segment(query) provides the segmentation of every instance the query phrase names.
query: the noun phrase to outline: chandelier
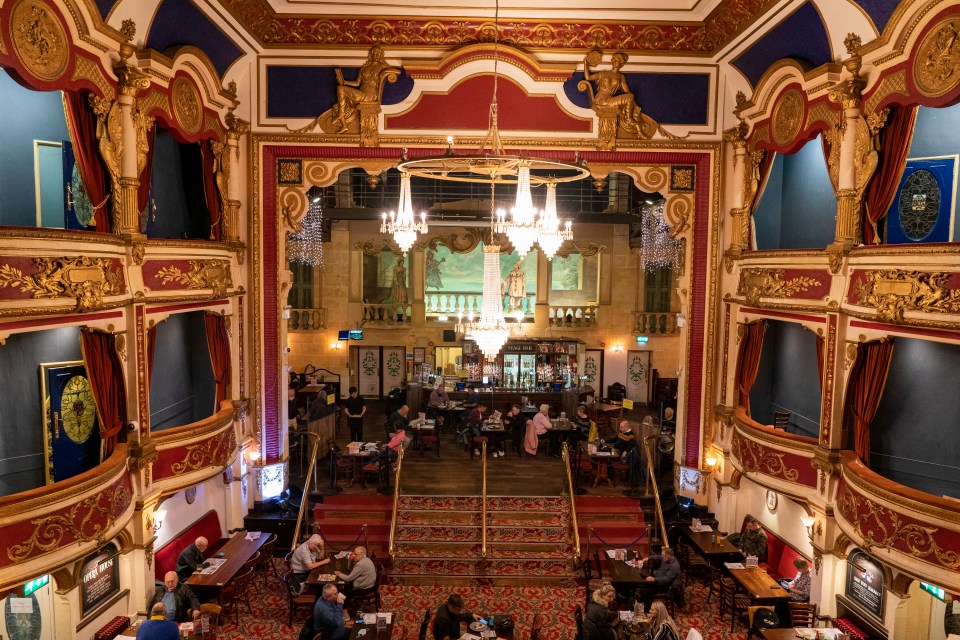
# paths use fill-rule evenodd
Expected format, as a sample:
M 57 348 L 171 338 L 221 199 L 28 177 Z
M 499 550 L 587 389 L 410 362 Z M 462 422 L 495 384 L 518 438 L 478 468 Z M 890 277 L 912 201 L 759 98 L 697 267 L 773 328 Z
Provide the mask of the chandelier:
M 556 199 L 556 183 L 548 183 L 545 206 L 538 222 L 538 243 L 542 252 L 550 262 L 564 241 L 572 239 L 571 223 L 567 221 L 562 227 L 557 214 Z
M 383 217 L 380 232 L 391 234 L 404 256 L 413 246 L 419 233 L 427 233 L 426 213 L 422 213 L 420 222 L 416 221 L 413 213 L 409 173 L 403 172 L 401 176 L 400 194 L 397 212 L 389 211 L 389 222 L 387 213 L 382 213 Z
M 516 203 L 511 212 L 511 220 L 507 221 L 505 212 L 501 209 L 497 213 L 496 232 L 505 234 L 519 255 L 524 258 L 538 238 L 538 211 L 534 208 L 532 200 L 530 178 L 530 168 L 527 162 L 521 160 L 517 174 L 517 186 Z
M 683 250 L 682 241 L 670 236 L 669 227 L 664 216 L 664 209 L 665 201 L 661 199 L 657 202 L 645 205 L 641 210 L 641 244 L 639 252 L 641 265 L 648 273 L 667 267 L 678 270 L 681 264 Z
M 290 235 L 287 244 L 287 257 L 290 262 L 298 262 L 314 266 L 321 266 L 323 262 L 323 234 L 322 230 L 323 224 L 323 213 L 320 195 L 312 195 L 310 199 L 310 203 L 306 214 L 301 222 L 301 226 L 299 231 Z

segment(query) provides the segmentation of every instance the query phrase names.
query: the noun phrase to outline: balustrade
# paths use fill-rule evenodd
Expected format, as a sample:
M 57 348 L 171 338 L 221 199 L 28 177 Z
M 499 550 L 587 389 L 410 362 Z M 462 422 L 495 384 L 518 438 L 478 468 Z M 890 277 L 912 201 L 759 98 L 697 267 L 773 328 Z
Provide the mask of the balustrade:
M 553 327 L 565 327 L 569 328 L 586 327 L 595 327 L 597 323 L 598 306 L 551 306 L 549 309 L 549 325 Z
M 449 316 L 468 315 L 480 316 L 482 304 L 482 294 L 478 292 L 463 292 L 450 291 L 446 292 L 426 293 L 424 297 L 426 316 L 445 315 Z M 535 295 L 529 295 L 519 302 L 524 315 L 534 315 Z M 504 311 L 508 309 L 508 297 L 503 295 Z
M 321 329 L 326 328 L 326 314 L 327 310 L 324 308 L 310 308 L 306 309 L 290 309 L 287 324 L 288 331 L 299 331 Z
M 634 312 L 634 324 L 633 331 L 637 333 L 666 335 L 679 333 L 679 328 L 677 322 L 676 313 L 656 312 Z
M 412 320 L 412 310 L 410 304 L 363 304 L 363 323 L 367 325 L 403 325 L 410 324 Z

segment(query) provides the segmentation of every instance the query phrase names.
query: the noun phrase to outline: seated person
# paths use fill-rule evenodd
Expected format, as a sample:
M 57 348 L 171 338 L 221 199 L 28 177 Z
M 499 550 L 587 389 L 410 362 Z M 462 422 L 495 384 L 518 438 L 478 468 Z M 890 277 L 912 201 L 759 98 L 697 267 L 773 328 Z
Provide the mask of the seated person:
M 183 550 L 178 557 L 175 570 L 178 577 L 181 581 L 188 579 L 193 573 L 201 568 L 204 562 L 203 553 L 208 547 L 208 540 L 201 536 Z
M 480 398 L 478 393 L 473 385 L 467 385 L 466 390 L 467 395 L 465 400 L 462 406 L 468 410 L 475 408 L 479 403 Z
M 329 583 L 324 586 L 321 597 L 316 602 L 313 615 L 315 631 L 322 635 L 323 640 L 345 640 L 349 634 L 346 628 L 343 610 L 345 596 L 339 592 L 335 584 Z
M 438 382 L 435 388 L 431 392 L 429 397 L 428 406 L 434 408 L 445 406 L 449 403 L 449 397 L 447 393 L 444 389 L 442 383 Z
M 338 571 L 335 575 L 348 584 L 346 586 L 353 595 L 361 594 L 367 592 L 375 588 L 377 575 L 375 566 L 373 562 L 367 555 L 366 548 L 362 546 L 357 546 L 352 554 L 356 564 L 348 575 Z
M 619 621 L 619 615 L 614 607 L 617 597 L 616 591 L 610 583 L 605 583 L 591 594 L 591 599 L 586 608 L 583 623 L 583 640 L 617 640 L 617 633 L 615 627 Z
M 524 449 L 529 455 L 536 456 L 537 454 L 539 439 L 537 435 L 536 426 L 532 419 L 527 419 L 525 425 Z
M 646 559 L 643 564 L 650 566 L 658 565 L 646 579 L 645 583 L 640 585 L 637 590 L 636 598 L 644 602 L 645 608 L 649 609 L 650 602 L 654 594 L 661 593 L 669 590 L 674 581 L 679 575 L 681 568 L 672 549 L 668 547 L 662 549 L 661 554 L 653 554 Z
M 434 640 L 458 640 L 461 636 L 460 623 L 468 624 L 479 619 L 477 615 L 465 610 L 463 597 L 457 594 L 452 594 L 447 598 L 446 602 L 438 607 L 433 623 Z
M 480 436 L 483 424 L 486 407 L 484 403 L 479 403 L 475 408 L 470 411 L 467 417 L 467 426 L 474 437 Z M 478 449 L 474 451 L 475 456 L 480 454 L 479 450 Z
M 575 428 L 570 434 L 569 439 L 575 447 L 579 442 L 588 440 L 591 428 L 591 421 L 588 415 L 586 405 L 580 404 L 577 408 L 573 421 Z
M 176 571 L 168 571 L 164 577 L 164 587 L 156 590 L 148 606 L 151 610 L 155 604 L 162 602 L 165 608 L 166 619 L 176 622 L 184 622 L 198 619 L 200 615 L 200 602 L 189 586 L 180 583 Z
M 765 562 L 767 557 L 767 538 L 761 527 L 759 522 L 755 517 L 749 516 L 747 522 L 745 530 L 741 533 L 735 533 L 726 537 L 730 543 L 739 548 L 744 556 L 756 556 L 759 562 Z
M 324 558 L 324 548 L 322 536 L 315 534 L 296 548 L 290 559 L 290 566 L 293 577 L 293 586 L 300 594 L 307 588 L 304 583 L 312 570 L 317 567 L 330 563 L 330 558 Z
M 403 431 L 409 427 L 409 406 L 405 404 L 402 405 L 390 416 L 389 425 L 391 432 Z
M 502 418 L 504 425 L 505 432 L 511 435 L 515 450 L 519 451 L 523 441 L 524 431 L 526 421 L 521 414 L 521 410 L 519 404 L 512 404 L 510 409 Z
M 808 602 L 810 597 L 811 585 L 810 567 L 807 561 L 803 558 L 798 556 L 793 562 L 798 571 L 796 577 L 791 581 L 787 582 L 784 586 L 790 593 L 790 600 L 794 602 Z
M 137 640 L 179 640 L 180 636 L 179 628 L 176 622 L 166 619 L 166 608 L 162 602 L 157 602 L 152 606 L 149 619 L 140 624 L 136 633 Z
M 533 419 L 536 435 L 540 436 L 544 435 L 553 427 L 549 417 L 550 404 L 541 404 L 538 413 L 534 415 Z
M 629 421 L 625 420 L 621 420 L 618 427 L 618 432 L 616 437 L 602 441 L 606 445 L 612 447 L 614 451 L 620 452 L 621 459 L 625 461 L 634 454 L 638 444 L 634 435 Z

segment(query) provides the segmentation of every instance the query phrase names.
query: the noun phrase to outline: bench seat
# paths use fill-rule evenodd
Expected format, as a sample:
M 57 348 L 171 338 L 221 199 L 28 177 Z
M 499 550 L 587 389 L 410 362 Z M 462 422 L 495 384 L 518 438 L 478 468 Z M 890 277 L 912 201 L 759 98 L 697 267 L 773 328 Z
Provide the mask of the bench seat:
M 769 575 L 778 580 L 783 578 L 792 580 L 796 575 L 797 571 L 793 563 L 797 557 L 804 557 L 809 563 L 809 560 L 784 540 L 764 526 L 763 530 L 767 538 L 767 560 L 759 564 Z M 740 532 L 746 531 L 747 515 L 744 519 Z
M 154 553 L 154 568 L 156 580 L 162 581 L 165 574 L 169 571 L 175 571 L 179 554 L 200 536 L 207 538 L 209 545 L 204 554 L 204 558 L 208 558 L 217 552 L 229 539 L 222 537 L 222 530 L 217 511 L 210 510 L 199 519 L 176 536 Z

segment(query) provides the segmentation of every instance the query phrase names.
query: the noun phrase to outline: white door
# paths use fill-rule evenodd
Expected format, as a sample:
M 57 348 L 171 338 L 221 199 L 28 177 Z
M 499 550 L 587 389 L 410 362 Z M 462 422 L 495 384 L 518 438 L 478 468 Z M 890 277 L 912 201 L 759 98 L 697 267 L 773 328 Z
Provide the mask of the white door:
M 649 390 L 651 351 L 629 351 L 627 359 L 626 392 L 626 397 L 636 403 L 647 403 L 649 399 Z
M 584 355 L 584 360 L 582 370 L 582 374 L 585 378 L 586 383 L 596 390 L 596 399 L 604 395 L 603 390 L 600 388 L 602 379 L 603 369 L 603 350 L 595 349 L 586 349 Z
M 400 388 L 401 381 L 405 376 L 406 365 L 405 358 L 405 347 L 383 347 L 382 352 L 383 361 L 382 366 L 382 394 L 385 396 L 393 388 Z
M 358 385 L 359 395 L 366 397 L 380 397 L 380 349 L 377 347 L 360 347 L 358 350 Z

